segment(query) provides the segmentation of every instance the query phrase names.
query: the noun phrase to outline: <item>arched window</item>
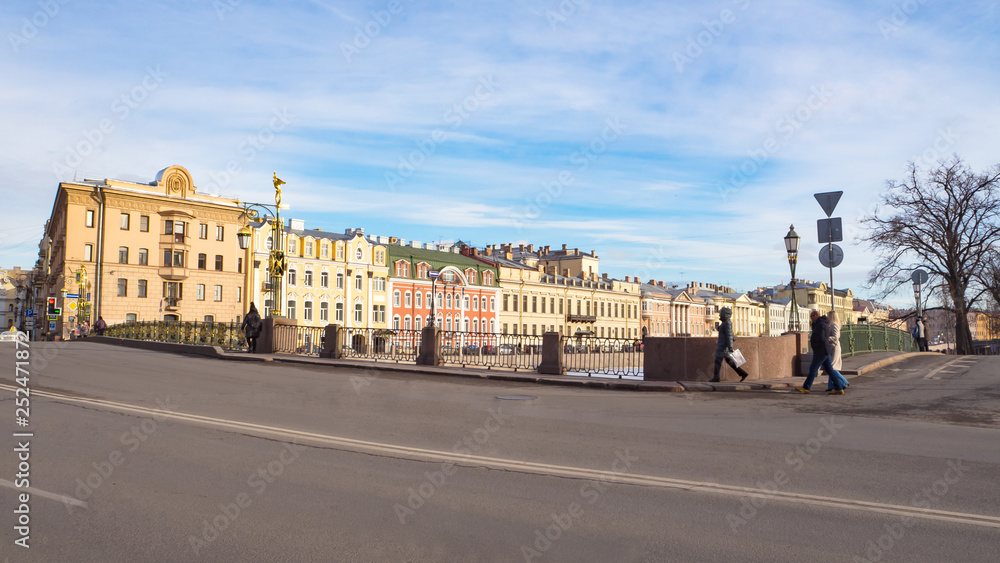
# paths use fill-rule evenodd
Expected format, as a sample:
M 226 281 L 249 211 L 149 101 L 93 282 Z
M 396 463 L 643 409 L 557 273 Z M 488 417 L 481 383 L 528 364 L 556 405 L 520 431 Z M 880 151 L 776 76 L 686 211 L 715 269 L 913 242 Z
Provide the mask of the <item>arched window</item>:
M 473 332 L 479 332 L 479 320 L 477 319 L 473 319 Z
M 400 316 L 396 314 L 393 318 L 393 329 L 398 330 L 400 329 Z
M 411 317 L 408 315 L 404 317 L 403 323 L 403 329 L 406 330 L 411 330 Z
M 450 293 L 446 295 L 446 300 L 447 308 L 452 308 L 452 293 L 451 295 Z
M 400 301 L 400 297 L 401 295 L 399 290 L 394 290 L 393 295 L 393 306 L 395 307 L 399 307 L 401 306 Z
M 404 295 L 404 306 L 407 307 L 411 307 L 412 305 L 412 295 L 410 291 L 406 291 Z

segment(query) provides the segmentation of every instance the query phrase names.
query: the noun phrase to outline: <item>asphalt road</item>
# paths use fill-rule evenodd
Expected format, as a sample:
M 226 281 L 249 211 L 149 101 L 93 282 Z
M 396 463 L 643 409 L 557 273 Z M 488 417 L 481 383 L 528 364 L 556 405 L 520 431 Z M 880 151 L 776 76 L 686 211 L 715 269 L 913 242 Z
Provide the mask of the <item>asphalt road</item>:
M 855 379 L 845 396 L 803 395 L 786 391 L 682 394 L 620 392 L 287 365 L 228 362 L 74 342 L 32 344 L 30 426 L 15 427 L 13 346 L 0 347 L 0 429 L 6 437 L 0 460 L 0 557 L 20 561 L 993 561 L 1000 536 L 1000 400 L 1000 358 L 923 355 Z M 11 433 L 30 430 L 30 550 L 16 545 L 18 443 Z

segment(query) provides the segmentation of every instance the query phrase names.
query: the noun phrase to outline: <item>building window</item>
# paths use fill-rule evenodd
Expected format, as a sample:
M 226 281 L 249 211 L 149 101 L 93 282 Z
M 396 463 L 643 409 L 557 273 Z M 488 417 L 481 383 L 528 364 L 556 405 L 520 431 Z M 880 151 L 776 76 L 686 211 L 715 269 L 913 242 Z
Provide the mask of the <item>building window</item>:
M 164 220 L 164 234 L 173 234 L 173 228 L 174 224 L 173 220 Z
M 313 305 L 312 301 L 305 301 L 304 303 L 303 316 L 303 320 L 308 321 L 312 321 L 313 317 L 312 313 Z
M 403 330 L 411 330 L 411 317 L 408 315 L 404 318 L 403 323 Z
M 86 244 L 84 250 L 84 261 L 89 261 L 87 262 L 93 261 L 93 244 Z
M 379 265 L 385 264 L 384 263 L 384 252 L 380 250 L 379 250 L 375 252 L 375 263 Z
M 223 241 L 224 239 L 224 227 L 220 225 L 221 226 L 217 226 L 216 233 L 216 240 L 219 241 Z
M 293 320 L 297 318 L 296 315 L 296 300 L 289 300 L 287 303 L 288 314 L 288 318 Z
M 311 257 L 313 253 L 313 245 L 312 241 L 306 241 L 305 246 L 305 251 L 304 255 L 307 256 Z
M 508 305 L 509 301 L 509 295 L 504 294 L 506 295 L 503 295 L 502 304 L 502 311 L 508 311 L 509 309 Z
M 401 306 L 400 299 L 401 295 L 399 290 L 394 290 L 393 295 L 393 306 L 395 307 L 399 307 Z
M 407 291 L 404 295 L 404 306 L 408 308 L 412 306 L 412 296 L 410 291 Z
M 223 285 L 214 285 L 214 300 L 218 302 L 223 300 Z
M 148 284 L 147 280 L 140 279 L 138 282 L 138 297 L 143 298 L 147 297 Z
M 495 297 L 491 297 L 490 300 L 490 312 L 494 312 L 496 308 L 496 301 Z
M 201 252 L 198 256 L 198 269 L 202 269 L 202 270 L 206 269 L 207 265 L 207 255 Z
M 363 290 L 363 277 L 360 273 L 356 275 L 355 280 L 355 289 L 359 291 Z
M 294 269 L 290 269 L 289 271 L 288 269 L 288 284 L 291 285 L 296 285 L 296 272 Z
M 478 311 L 479 307 L 478 306 L 479 301 L 478 298 L 473 297 L 471 301 L 473 311 Z
M 344 322 L 344 303 L 335 303 L 335 320 L 338 322 Z
M 372 310 L 373 317 L 372 320 L 373 323 L 385 323 L 385 305 L 373 305 Z
M 205 284 L 198 284 L 196 287 L 196 298 L 199 302 L 205 300 Z
M 223 256 L 221 255 L 216 255 L 215 260 L 215 270 L 218 271 L 222 271 L 223 269 Z
M 214 316 L 212 315 L 205 315 L 203 318 L 203 322 L 208 323 L 213 323 L 214 321 Z
M 137 322 L 137 314 L 133 313 L 127 313 L 126 316 L 126 322 L 129 323 L 133 323 Z
M 450 294 L 446 294 L 446 304 L 447 308 L 451 309 L 452 307 L 452 294 L 448 293 Z
M 320 279 L 320 284 L 322 288 L 328 288 L 329 286 L 329 277 L 328 272 L 321 272 Z
M 324 258 L 328 258 L 329 254 L 328 249 L 328 245 L 324 243 L 321 243 L 320 247 L 321 251 L 321 257 Z
M 173 251 L 173 267 L 184 267 L 184 252 L 179 250 Z
M 386 282 L 385 278 L 377 277 L 373 279 L 374 284 L 373 291 L 378 292 L 385 292 L 386 288 L 385 284 Z
M 295 254 L 296 242 L 296 241 L 294 237 L 289 237 L 288 239 L 287 252 L 290 254 Z
M 148 249 L 140 248 L 138 255 L 138 265 L 148 265 Z
M 327 302 L 320 302 L 320 322 L 329 322 L 329 307 Z
M 537 313 L 537 296 L 532 296 L 532 311 L 533 313 Z
M 141 214 L 140 219 L 140 223 L 139 230 L 142 232 L 149 232 L 149 217 Z
M 237 301 L 238 303 L 242 303 L 242 289 L 244 289 L 240 286 L 236 286 L 237 297 Z M 237 321 L 239 320 L 238 318 Z
M 313 283 L 313 272 L 310 270 L 306 270 L 304 274 L 304 283 L 306 287 L 312 287 Z
M 344 259 L 344 249 L 342 243 L 337 243 L 336 246 L 336 260 L 341 261 Z
M 86 216 L 85 223 L 86 227 L 90 228 L 94 228 L 94 210 L 86 210 Z
M 178 300 L 182 299 L 183 287 L 183 283 L 177 282 L 163 282 L 163 297 L 174 300 Z
M 344 289 L 344 274 L 339 272 L 336 275 L 336 289 Z
M 238 273 L 243 273 L 243 258 L 239 256 L 238 261 L 238 267 L 237 269 Z
M 269 251 L 273 250 L 273 237 L 269 235 L 266 239 L 265 243 L 266 245 L 266 249 Z
M 363 305 L 360 303 L 355 304 L 355 309 L 354 318 L 355 322 L 359 324 L 363 322 Z
M 127 296 L 127 279 L 123 278 L 117 278 L 117 297 L 123 297 Z
M 355 252 L 357 262 L 358 261 L 362 261 L 364 257 L 364 253 L 363 248 L 359 246 L 356 250 L 356 254 Z
M 422 308 L 422 293 L 418 291 L 415 294 L 415 304 L 416 308 Z
M 199 238 L 202 239 L 207 239 L 208 235 L 208 225 L 203 223 L 199 225 Z
M 123 230 L 129 230 L 130 226 L 130 215 L 126 213 L 122 213 L 120 216 L 120 228 Z

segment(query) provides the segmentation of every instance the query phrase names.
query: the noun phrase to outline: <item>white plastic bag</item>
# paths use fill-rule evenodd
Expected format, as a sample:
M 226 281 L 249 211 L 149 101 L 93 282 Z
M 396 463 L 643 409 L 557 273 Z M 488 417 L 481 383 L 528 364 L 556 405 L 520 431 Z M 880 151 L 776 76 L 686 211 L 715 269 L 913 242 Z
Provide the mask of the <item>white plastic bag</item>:
M 745 364 L 746 360 L 742 354 L 739 349 L 735 349 L 731 356 L 734 361 L 736 366 L 739 367 Z

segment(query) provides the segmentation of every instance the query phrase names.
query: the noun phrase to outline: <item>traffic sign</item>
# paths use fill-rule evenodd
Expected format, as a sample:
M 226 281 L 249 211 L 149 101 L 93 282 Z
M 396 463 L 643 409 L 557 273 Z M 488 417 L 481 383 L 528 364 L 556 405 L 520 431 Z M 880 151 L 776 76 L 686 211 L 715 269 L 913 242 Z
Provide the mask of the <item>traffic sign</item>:
M 815 197 L 828 217 L 831 217 L 834 210 L 843 194 L 843 191 L 836 191 L 834 192 L 827 192 L 814 194 Z
M 25 319 L 25 328 L 28 330 L 33 330 L 34 328 L 34 317 L 30 317 Z
M 841 242 L 843 239 L 842 218 L 838 217 L 836 218 L 824 219 L 818 220 L 817 225 L 819 243 Z
M 25 313 L 26 317 L 34 317 L 34 310 L 32 309 L 26 309 Z
M 78 308 L 77 304 L 75 301 L 71 301 L 69 304 L 69 308 L 74 311 Z
M 64 297 L 68 299 L 78 299 L 81 297 L 80 294 L 74 293 L 67 293 Z
M 911 276 L 911 280 L 913 283 L 921 285 L 926 284 L 929 278 L 928 274 L 925 270 L 921 269 L 916 269 Z
M 56 330 L 56 322 L 49 322 L 49 330 L 51 331 Z
M 832 244 L 830 245 L 824 246 L 820 249 L 819 258 L 822 265 L 829 268 L 834 268 L 840 265 L 844 258 L 844 252 L 838 245 Z

